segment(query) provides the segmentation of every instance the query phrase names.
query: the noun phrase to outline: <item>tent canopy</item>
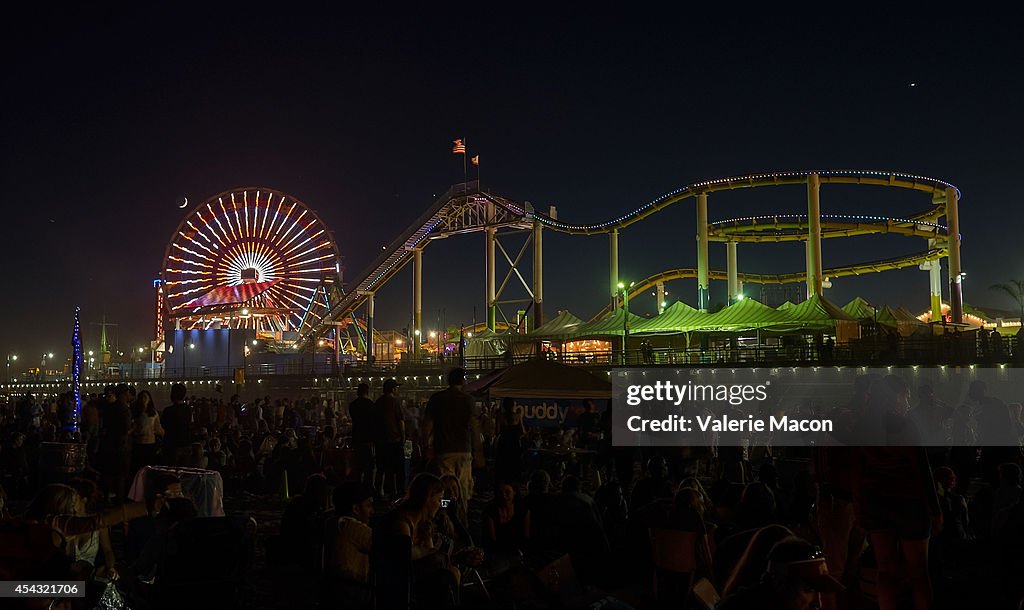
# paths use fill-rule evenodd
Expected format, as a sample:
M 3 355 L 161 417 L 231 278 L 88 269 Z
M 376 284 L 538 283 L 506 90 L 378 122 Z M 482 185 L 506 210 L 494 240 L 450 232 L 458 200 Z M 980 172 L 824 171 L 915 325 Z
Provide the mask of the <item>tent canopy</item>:
M 489 329 L 484 330 L 474 334 L 470 337 L 466 337 L 466 343 L 465 356 L 474 358 L 489 357 L 500 356 L 506 352 L 508 339 L 509 335 L 497 333 Z
M 791 319 L 787 312 L 783 312 L 764 305 L 751 298 L 745 298 L 713 314 L 708 315 L 704 322 L 708 330 L 717 330 L 727 332 L 738 332 L 748 330 L 770 328 L 775 331 L 780 332 L 798 327 Z
M 708 315 L 680 301 L 676 301 L 659 315 L 653 318 L 643 320 L 630 327 L 630 332 L 638 335 L 671 334 L 686 332 L 702 328 Z
M 843 341 L 859 336 L 860 330 L 858 321 L 852 316 L 823 297 L 817 295 L 813 295 L 806 300 L 784 310 L 786 315 L 799 326 L 798 330 L 805 332 L 835 333 L 838 340 Z
M 578 338 L 606 336 L 623 336 L 623 324 L 626 313 L 624 309 L 620 308 L 607 314 L 601 319 L 585 324 L 577 329 L 574 337 Z M 631 329 L 645 319 L 632 313 L 629 313 L 629 325 Z
M 785 310 L 787 316 L 796 321 L 808 327 L 822 326 L 822 328 L 835 325 L 836 321 L 857 322 L 856 318 L 823 297 L 814 294 L 806 300 L 790 307 Z
M 529 333 L 529 337 L 536 339 L 556 339 L 574 336 L 585 323 L 584 321 L 577 317 L 567 310 L 559 311 L 556 317 L 546 322 Z
M 491 397 L 570 399 L 610 399 L 612 394 L 612 384 L 578 367 L 573 367 L 547 360 L 537 359 L 507 368 L 488 380 L 486 384 L 477 382 L 467 387 L 467 391 L 476 393 L 489 392 Z
M 861 297 L 856 297 L 844 306 L 843 305 L 842 310 L 857 320 L 869 320 L 874 321 L 878 309 L 871 305 Z

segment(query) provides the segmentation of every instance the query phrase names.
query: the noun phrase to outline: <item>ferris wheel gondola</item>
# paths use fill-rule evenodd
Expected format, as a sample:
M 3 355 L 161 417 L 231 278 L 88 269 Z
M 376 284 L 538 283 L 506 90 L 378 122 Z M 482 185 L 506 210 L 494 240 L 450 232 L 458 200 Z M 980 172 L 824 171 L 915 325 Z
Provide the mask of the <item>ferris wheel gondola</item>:
M 340 274 L 338 250 L 326 225 L 308 206 L 291 196 L 269 188 L 246 188 L 227 191 L 209 198 L 193 208 L 177 227 L 165 251 L 163 270 L 166 310 L 169 320 L 181 329 L 250 328 L 262 333 L 280 333 L 299 330 L 313 308 L 326 306 L 317 299 L 325 284 L 337 282 Z

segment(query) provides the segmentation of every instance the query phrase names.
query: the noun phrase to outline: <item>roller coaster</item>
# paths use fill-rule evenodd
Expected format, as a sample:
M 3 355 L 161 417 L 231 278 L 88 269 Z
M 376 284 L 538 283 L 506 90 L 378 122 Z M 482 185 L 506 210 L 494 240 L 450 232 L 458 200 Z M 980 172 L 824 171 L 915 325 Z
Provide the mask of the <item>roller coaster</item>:
M 526 302 L 536 325 L 543 320 L 543 260 L 542 235 L 544 230 L 577 235 L 609 234 L 609 301 L 602 314 L 619 306 L 620 299 L 636 295 L 674 279 L 697 278 L 699 309 L 706 309 L 709 280 L 727 280 L 730 300 L 740 294 L 739 283 L 776 284 L 806 282 L 808 294 L 820 294 L 826 278 L 853 276 L 915 266 L 929 271 L 932 310 L 941 308 L 940 258 L 947 258 L 953 320 L 958 322 L 962 316 L 959 221 L 958 216 L 959 189 L 943 180 L 899 172 L 844 170 L 821 170 L 754 174 L 698 182 L 678 188 L 616 218 L 593 224 L 573 224 L 559 220 L 554 208 L 545 213 L 528 204 L 482 190 L 477 181 L 456 185 L 438 199 L 382 252 L 354 281 L 326 296 L 319 315 L 305 323 L 299 344 L 308 347 L 364 306 L 368 329 L 372 334 L 374 294 L 410 262 L 414 264 L 414 331 L 422 330 L 422 253 L 433 240 L 482 231 L 485 235 L 487 326 L 494 329 L 501 305 Z M 697 267 L 665 270 L 623 289 L 618 278 L 618 233 L 678 202 L 695 198 L 697 215 Z M 919 191 L 930 197 L 930 207 L 921 213 L 901 218 L 860 215 L 820 214 L 820 186 L 832 184 L 875 186 Z M 707 220 L 708 195 L 727 190 L 803 184 L 807 191 L 807 213 L 753 216 L 713 222 Z M 825 269 L 821 265 L 821 239 L 888 234 L 925 239 L 928 247 L 916 254 Z M 803 241 L 808 245 L 806 270 L 780 274 L 739 273 L 735 252 L 738 243 L 769 243 Z M 728 249 L 728 269 L 723 271 L 708 269 L 708 250 L 710 242 L 725 243 Z M 522 284 L 529 298 L 524 300 L 502 300 L 502 294 L 514 277 Z M 518 252 L 504 247 L 499 238 L 511 234 L 527 234 L 527 239 Z M 523 259 L 532 245 L 532 283 L 525 280 Z M 509 267 L 499 287 L 497 278 L 498 253 Z

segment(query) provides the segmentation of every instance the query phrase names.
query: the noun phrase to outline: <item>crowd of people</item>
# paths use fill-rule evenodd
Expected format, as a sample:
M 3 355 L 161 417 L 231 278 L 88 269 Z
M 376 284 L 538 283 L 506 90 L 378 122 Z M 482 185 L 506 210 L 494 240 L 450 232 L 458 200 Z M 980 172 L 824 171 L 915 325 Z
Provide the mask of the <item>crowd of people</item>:
M 184 385 L 172 386 L 168 402 L 121 384 L 85 401 L 76 434 L 69 395 L 48 403 L 26 396 L 0 414 L 0 580 L 86 580 L 92 604 L 111 587 L 133 608 L 166 607 L 167 583 L 182 576 L 176 549 L 188 546 L 182 535 L 194 536 L 193 554 L 218 556 L 202 505 L 173 469 L 219 472 L 226 497 L 288 497 L 278 530 L 262 537 L 267 567 L 295 582 L 293 608 L 568 607 L 806 610 L 812 608 L 1023 608 L 1024 534 L 1019 416 L 974 385 L 968 405 L 944 405 L 922 387 L 913 405 L 911 390 L 900 377 L 859 376 L 850 405 L 835 405 L 837 420 L 870 404 L 887 430 L 950 442 L 952 434 L 976 436 L 959 446 L 848 447 L 838 438 L 806 449 L 638 448 L 611 446 L 611 414 L 588 400 L 559 428 L 527 427 L 511 400 L 483 406 L 465 390 L 465 370 L 453 369 L 446 389 L 421 402 L 389 379 L 375 398 L 364 383 L 347 406 L 325 398 L 210 399 L 189 397 Z M 61 476 L 38 468 L 39 455 L 48 441 L 84 444 L 85 469 Z M 144 500 L 129 501 L 129 486 L 141 470 L 146 478 Z M 243 553 L 236 563 L 251 575 L 257 553 Z

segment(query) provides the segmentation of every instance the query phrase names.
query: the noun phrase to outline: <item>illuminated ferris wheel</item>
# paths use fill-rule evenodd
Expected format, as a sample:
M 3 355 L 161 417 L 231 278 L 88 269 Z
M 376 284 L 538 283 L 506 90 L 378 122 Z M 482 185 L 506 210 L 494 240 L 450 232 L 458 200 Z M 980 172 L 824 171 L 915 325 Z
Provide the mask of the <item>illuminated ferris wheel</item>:
M 337 281 L 340 273 L 338 250 L 325 224 L 307 205 L 288 195 L 268 188 L 248 188 L 228 191 L 214 196 L 192 209 L 175 231 L 165 251 L 163 270 L 164 309 L 171 327 L 184 329 L 249 328 L 261 333 L 275 334 L 299 331 L 307 320 L 327 303 L 318 296 L 327 295 L 325 286 Z

